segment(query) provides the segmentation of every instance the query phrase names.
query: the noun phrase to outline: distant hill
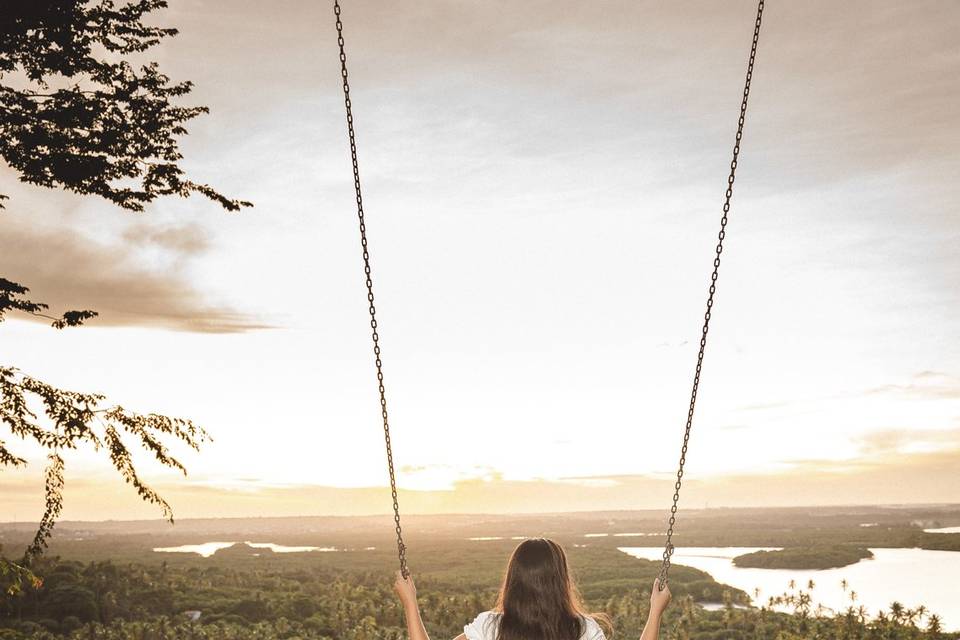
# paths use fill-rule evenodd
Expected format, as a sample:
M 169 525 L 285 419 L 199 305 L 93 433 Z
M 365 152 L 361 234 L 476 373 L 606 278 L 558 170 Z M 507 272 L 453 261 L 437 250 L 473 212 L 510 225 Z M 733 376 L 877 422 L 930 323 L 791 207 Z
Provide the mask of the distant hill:
M 960 525 L 960 505 L 878 506 L 725 509 L 680 509 L 674 541 L 677 546 L 724 546 L 796 548 L 817 546 L 892 547 L 920 547 L 929 549 L 960 550 L 960 534 L 926 534 L 922 529 Z M 182 519 L 172 525 L 162 520 L 85 522 L 65 521 L 57 523 L 50 552 L 80 558 L 131 557 L 157 547 L 204 543 L 213 540 L 247 540 L 285 545 L 387 550 L 395 547 L 394 526 L 390 515 L 340 517 L 322 516 L 267 518 Z M 404 536 L 409 546 L 455 543 L 468 538 L 484 538 L 510 546 L 523 537 L 548 536 L 569 544 L 588 543 L 593 547 L 662 546 L 668 511 L 637 510 L 531 514 L 458 514 L 402 516 Z M 0 544 L 11 552 L 27 545 L 35 530 L 35 523 L 0 523 Z

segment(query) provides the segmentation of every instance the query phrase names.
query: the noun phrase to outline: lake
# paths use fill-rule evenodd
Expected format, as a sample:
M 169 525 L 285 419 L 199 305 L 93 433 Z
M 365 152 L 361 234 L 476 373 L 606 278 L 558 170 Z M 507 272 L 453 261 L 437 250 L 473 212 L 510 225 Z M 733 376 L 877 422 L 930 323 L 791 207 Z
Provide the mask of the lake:
M 208 542 L 190 545 L 182 545 L 174 547 L 161 547 L 153 548 L 153 552 L 180 553 L 194 553 L 204 557 L 210 557 L 218 551 L 241 543 L 236 541 L 228 542 Z M 246 541 L 242 543 L 254 548 L 269 549 L 276 553 L 292 553 L 318 551 L 323 552 L 336 551 L 337 549 L 333 547 L 301 546 L 287 546 L 270 543 L 256 543 Z
M 844 610 L 851 604 L 850 591 L 857 593 L 856 606 L 864 605 L 872 616 L 895 601 L 911 608 L 924 604 L 930 612 L 940 615 L 945 630 L 957 631 L 960 627 L 960 552 L 916 549 L 871 549 L 875 557 L 846 567 L 824 570 L 791 570 L 740 568 L 733 565 L 732 558 L 764 548 L 716 547 L 676 548 L 672 562 L 706 571 L 718 581 L 741 589 L 753 598 L 755 589 L 761 589 L 755 604 L 766 604 L 769 598 L 785 592 L 791 579 L 803 590 L 811 579 L 816 584 L 812 594 L 814 602 L 836 610 Z M 658 561 L 662 555 L 662 547 L 621 547 L 621 551 L 638 558 Z M 846 593 L 840 583 L 845 579 L 849 585 Z

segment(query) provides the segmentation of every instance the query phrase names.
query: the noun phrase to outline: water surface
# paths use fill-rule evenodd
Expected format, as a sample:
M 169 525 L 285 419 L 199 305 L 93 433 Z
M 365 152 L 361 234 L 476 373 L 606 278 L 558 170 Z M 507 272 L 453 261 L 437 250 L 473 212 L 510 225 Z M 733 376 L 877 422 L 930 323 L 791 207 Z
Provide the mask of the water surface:
M 872 548 L 874 557 L 846 567 L 823 570 L 792 570 L 741 568 L 734 566 L 732 561 L 735 556 L 768 548 L 706 547 L 701 548 L 677 548 L 673 556 L 673 563 L 694 567 L 707 572 L 718 581 L 741 589 L 754 597 L 754 589 L 759 589 L 759 598 L 754 598 L 755 604 L 765 604 L 769 598 L 785 593 L 791 580 L 805 590 L 808 581 L 813 580 L 815 584 L 812 594 L 814 602 L 836 610 L 844 610 L 851 605 L 866 607 L 872 616 L 896 601 L 911 609 L 924 604 L 929 611 L 940 615 L 945 630 L 960 630 L 960 552 L 917 549 L 896 549 Z M 659 560 L 663 549 L 656 547 L 621 547 L 621 551 L 638 558 Z M 851 600 L 851 592 L 856 592 L 856 601 Z M 842 580 L 847 580 L 848 587 L 844 589 Z
M 153 552 L 186 553 L 194 553 L 204 557 L 210 557 L 218 551 L 241 543 L 237 541 L 223 542 L 212 541 L 199 544 L 170 547 L 161 547 L 153 548 Z M 319 551 L 323 552 L 336 551 L 336 547 L 300 546 L 287 546 L 270 543 L 257 543 L 245 541 L 242 543 L 253 548 L 269 549 L 276 553 L 290 553 Z

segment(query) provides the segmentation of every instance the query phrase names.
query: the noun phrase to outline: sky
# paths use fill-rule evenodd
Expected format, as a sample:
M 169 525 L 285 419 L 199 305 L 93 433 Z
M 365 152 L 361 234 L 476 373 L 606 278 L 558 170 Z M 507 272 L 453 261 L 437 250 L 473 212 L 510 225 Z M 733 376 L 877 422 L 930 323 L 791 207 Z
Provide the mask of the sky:
M 344 4 L 343 17 L 401 506 L 407 512 L 521 512 L 669 507 L 755 12 L 753 2 L 425 2 L 403 5 L 354 0 Z M 21 184 L 12 169 L 0 167 L 0 192 L 10 197 L 0 218 L 0 275 L 24 284 L 52 309 L 93 308 L 101 315 L 83 328 L 59 332 L 24 317 L 0 324 L 4 362 L 64 388 L 100 392 L 129 408 L 192 418 L 215 438 L 198 454 L 183 452 L 187 478 L 138 457 L 144 476 L 170 500 L 178 517 L 384 513 L 390 506 L 331 5 L 291 0 L 263 3 L 173 0 L 154 22 L 181 30 L 151 53 L 167 74 L 196 83 L 184 104 L 207 104 L 212 112 L 190 123 L 183 165 L 192 178 L 256 205 L 234 215 L 201 198 L 158 200 L 143 215 L 122 211 L 104 200 Z M 942 2 L 767 3 L 681 503 L 692 507 L 960 502 L 960 203 L 959 5 Z M 68 452 L 65 517 L 75 519 L 159 517 L 93 452 Z M 35 520 L 42 511 L 42 454 L 30 445 L 3 438 L 32 464 L 0 475 L 2 520 Z

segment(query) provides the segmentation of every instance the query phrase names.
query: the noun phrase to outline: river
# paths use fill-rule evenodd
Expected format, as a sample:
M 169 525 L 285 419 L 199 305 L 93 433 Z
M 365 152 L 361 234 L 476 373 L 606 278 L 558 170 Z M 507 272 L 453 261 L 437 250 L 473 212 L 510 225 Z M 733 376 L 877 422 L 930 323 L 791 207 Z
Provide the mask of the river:
M 804 589 L 811 579 L 816 584 L 812 592 L 814 602 L 836 610 L 844 610 L 852 604 L 866 606 L 872 617 L 895 601 L 913 609 L 922 604 L 941 617 L 944 630 L 960 631 L 960 552 L 916 549 L 871 549 L 875 557 L 846 567 L 824 570 L 793 570 L 738 568 L 731 562 L 735 556 L 755 551 L 760 548 L 716 547 L 698 548 L 677 548 L 673 556 L 673 563 L 694 567 L 707 572 L 718 581 L 741 589 L 753 597 L 755 588 L 761 591 L 754 604 L 765 604 L 771 596 L 779 595 L 786 591 L 791 580 Z M 647 547 L 620 547 L 621 551 L 638 558 L 659 560 L 663 548 Z M 852 603 L 850 593 L 856 592 L 856 601 Z M 848 588 L 843 588 L 841 580 L 847 580 Z

